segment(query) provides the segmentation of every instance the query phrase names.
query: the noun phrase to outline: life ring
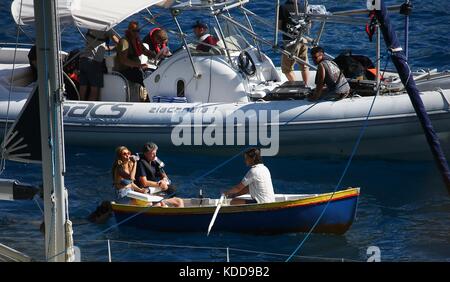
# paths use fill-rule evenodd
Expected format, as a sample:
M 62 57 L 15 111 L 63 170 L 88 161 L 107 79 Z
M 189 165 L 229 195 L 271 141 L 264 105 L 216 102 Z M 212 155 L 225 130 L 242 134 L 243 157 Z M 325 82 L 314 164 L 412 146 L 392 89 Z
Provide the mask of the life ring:
M 241 70 L 246 74 L 249 76 L 253 76 L 256 72 L 256 67 L 254 62 L 252 58 L 248 52 L 246 51 L 242 51 L 244 52 L 241 52 L 238 58 L 238 65 Z

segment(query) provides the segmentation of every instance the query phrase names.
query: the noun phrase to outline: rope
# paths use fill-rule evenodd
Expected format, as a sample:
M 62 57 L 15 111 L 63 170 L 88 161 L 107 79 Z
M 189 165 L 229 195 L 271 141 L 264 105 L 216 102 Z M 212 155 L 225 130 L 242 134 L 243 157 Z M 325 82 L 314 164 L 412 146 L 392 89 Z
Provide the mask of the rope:
M 236 154 L 234 155 L 230 158 L 221 163 L 212 169 L 208 171 L 200 176 L 191 181 L 191 185 L 194 186 L 197 181 L 203 178 L 216 171 L 220 168 L 224 166 L 239 156 L 243 153 L 248 149 L 251 147 L 246 147 L 246 148 L 240 151 Z
M 8 132 L 8 128 L 9 116 L 11 100 L 11 94 L 13 89 L 14 77 L 15 68 L 16 62 L 16 56 L 19 43 L 19 41 L 20 29 L 18 24 L 16 24 L 16 39 L 13 58 L 13 67 L 11 73 L 11 77 L 9 90 L 8 95 L 8 100 L 7 107 L 5 124 L 4 131 L 3 142 L 7 141 L 6 140 L 6 137 Z M 2 150 L 1 154 L 0 167 L 0 176 L 4 171 L 6 167 L 6 159 L 4 155 L 5 153 L 5 148 L 6 144 L 4 143 L 2 145 L 1 151 Z M 19 15 L 19 19 L 21 18 L 22 8 L 23 7 L 22 3 L 23 1 L 21 0 L 20 5 Z
M 97 243 L 103 243 L 108 240 L 112 243 L 146 246 L 156 247 L 171 248 L 181 248 L 197 250 L 207 250 L 226 251 L 226 250 L 245 253 L 259 254 L 263 255 L 285 257 L 289 256 L 289 254 L 278 253 L 244 249 L 239 248 L 227 247 L 202 246 L 190 245 L 181 245 L 163 244 L 144 242 L 135 241 L 113 240 L 110 239 L 106 240 L 95 240 L 81 239 L 76 242 Z M 359 260 L 344 258 L 321 257 L 317 256 L 303 256 L 297 255 L 294 257 L 298 258 L 314 260 L 335 261 L 362 262 Z M 29 242 L 29 238 L 22 238 L 2 236 L 0 240 L 4 241 L 9 240 L 20 240 L 24 241 Z
M 292 258 L 301 248 L 312 233 L 322 218 L 337 190 L 340 186 L 347 172 L 356 153 L 363 136 L 368 125 L 369 118 L 371 113 L 377 97 L 380 89 L 381 83 L 378 86 L 377 90 L 370 106 L 369 110 L 365 119 L 359 135 L 353 148 L 350 156 L 342 173 L 336 186 L 335 187 L 333 192 L 327 202 L 321 213 L 311 228 L 300 243 L 296 248 L 286 260 L 285 262 L 289 262 Z M 386 64 L 384 68 L 383 75 L 384 76 L 389 60 L 386 60 Z M 381 60 L 381 58 L 378 59 Z
M 37 206 L 41 212 L 42 215 L 44 215 L 44 212 L 36 198 L 35 196 L 33 199 Z
M 229 247 L 218 247 L 208 246 L 186 245 L 166 244 L 152 243 L 135 241 L 113 240 L 109 239 L 110 243 L 118 243 L 132 245 L 149 246 L 154 247 L 175 248 L 179 248 L 205 250 L 215 250 L 226 251 L 226 250 L 245 253 L 259 254 L 273 256 L 288 257 L 289 254 L 278 253 L 253 250 Z M 336 261 L 350 261 L 357 262 L 358 260 L 343 258 L 317 257 L 319 256 L 300 256 L 298 255 L 295 257 L 299 258 L 315 260 Z M 102 243 L 109 240 L 77 240 L 79 242 L 97 242 Z

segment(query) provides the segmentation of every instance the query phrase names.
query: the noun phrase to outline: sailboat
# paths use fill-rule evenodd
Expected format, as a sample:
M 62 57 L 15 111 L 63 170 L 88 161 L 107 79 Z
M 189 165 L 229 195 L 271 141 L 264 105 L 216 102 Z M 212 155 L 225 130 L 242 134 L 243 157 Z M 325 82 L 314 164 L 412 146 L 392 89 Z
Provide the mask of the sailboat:
M 374 99 L 377 94 L 368 122 L 369 127 L 358 150 L 358 156 L 395 159 L 431 159 L 421 128 L 417 122 L 416 113 L 398 73 L 386 71 L 381 81 L 363 81 L 352 98 L 333 101 L 310 102 L 305 98 L 311 90 L 300 83 L 294 86 L 287 83 L 280 70 L 262 50 L 261 45 L 265 44 L 285 54 L 290 54 L 278 46 L 276 41 L 265 39 L 254 31 L 254 22 L 273 28 L 273 23 L 262 18 L 246 8 L 247 0 L 207 1 L 176 1 L 112 0 L 107 2 L 82 0 L 68 1 L 60 0 L 57 5 L 64 13 L 60 18 L 61 23 L 100 30 L 109 30 L 135 13 L 159 5 L 167 9 L 178 29 L 170 32 L 178 36 L 183 46 L 173 52 L 173 56 L 151 67 L 144 81 L 151 102 L 138 102 L 130 83 L 113 68 L 115 54 L 106 57 L 108 73 L 104 74 L 105 87 L 101 91 L 101 101 L 88 101 L 66 100 L 63 113 L 67 145 L 114 147 L 120 144 L 139 147 L 150 138 L 160 146 L 175 152 L 203 154 L 219 154 L 227 150 L 235 152 L 250 145 L 265 145 L 261 139 L 247 140 L 252 130 L 250 124 L 254 122 L 270 131 L 279 131 L 278 155 L 309 157 L 348 157 Z M 450 150 L 450 73 L 432 71 L 428 72 L 412 72 L 423 103 L 445 151 Z M 8 80 L 12 66 L 12 48 L 0 48 L 0 89 L 0 116 L 5 121 L 15 119 L 33 88 L 27 81 L 28 74 L 27 48 L 17 49 L 15 78 Z M 206 54 L 195 50 L 196 40 L 188 41 L 187 34 L 178 19 L 191 12 L 209 18 L 213 24 L 210 29 L 221 42 Z M 369 14 L 368 8 L 357 11 L 345 11 L 320 15 L 307 12 L 301 17 L 324 24 L 331 21 L 365 23 L 368 19 L 354 16 Z M 24 25 L 34 23 L 31 0 L 15 0 L 12 5 L 12 13 L 17 24 Z M 232 140 L 216 134 L 212 141 L 205 141 L 208 132 L 224 131 L 227 124 L 236 138 Z M 8 102 L 8 82 L 14 84 L 14 101 Z M 310 79 L 306 85 L 314 85 L 315 71 L 311 71 Z M 158 26 L 158 22 L 150 13 L 147 19 Z M 174 135 L 179 134 L 188 137 L 174 140 Z M 313 42 L 318 43 L 322 33 Z M 143 62 L 153 64 L 143 57 Z M 384 71 L 378 66 L 379 74 Z M 244 21 L 237 21 L 240 16 Z
M 59 47 L 59 37 L 60 31 L 57 22 L 57 8 L 56 1 L 35 1 L 34 10 L 36 17 L 36 41 L 38 73 L 38 85 L 34 86 L 24 106 L 11 127 L 2 144 L 3 148 L 15 153 L 17 158 L 3 156 L 10 160 L 42 164 L 45 235 L 45 247 L 46 261 L 59 262 L 75 261 L 75 250 L 73 246 L 72 225 L 68 217 L 68 193 L 64 183 L 64 146 L 62 110 L 62 78 Z M 9 195 L 10 199 L 25 198 L 32 198 L 37 191 L 13 181 L 1 180 L 2 192 Z M 10 250 L 3 248 L 8 251 L 9 256 L 15 253 Z M 15 257 L 19 257 L 16 252 Z

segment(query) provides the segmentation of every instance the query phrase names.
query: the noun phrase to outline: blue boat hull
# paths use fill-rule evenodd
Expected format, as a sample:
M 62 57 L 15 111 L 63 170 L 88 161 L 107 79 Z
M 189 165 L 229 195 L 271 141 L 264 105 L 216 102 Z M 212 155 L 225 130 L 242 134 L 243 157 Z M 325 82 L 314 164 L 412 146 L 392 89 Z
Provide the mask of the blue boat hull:
M 213 228 L 214 231 L 221 231 L 251 233 L 279 233 L 308 232 L 319 217 L 326 205 L 326 201 L 321 203 L 263 210 L 239 212 L 219 212 Z M 190 214 L 174 214 L 142 213 L 128 220 L 125 220 L 136 213 L 126 211 L 114 210 L 114 212 L 117 222 L 126 221 L 122 224 L 157 231 L 186 232 L 184 231 L 197 232 L 206 232 L 212 217 L 212 213 Z M 314 230 L 317 233 L 327 233 L 342 234 L 346 232 L 353 222 L 356 212 L 358 196 L 356 196 L 330 201 L 330 202 L 324 215 Z

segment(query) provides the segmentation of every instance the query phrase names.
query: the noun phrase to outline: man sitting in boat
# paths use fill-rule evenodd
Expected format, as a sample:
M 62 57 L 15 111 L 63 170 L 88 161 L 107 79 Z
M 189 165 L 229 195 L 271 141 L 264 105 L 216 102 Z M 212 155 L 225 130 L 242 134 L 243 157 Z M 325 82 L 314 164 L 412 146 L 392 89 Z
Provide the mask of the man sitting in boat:
M 144 46 L 140 38 L 139 34 L 140 30 L 137 22 L 133 21 L 129 23 L 128 28 L 125 33 L 125 37 L 121 38 L 116 48 L 117 49 L 117 53 L 115 65 L 115 69 L 123 75 L 130 81 L 138 84 L 144 87 L 143 78 L 144 80 L 144 75 L 143 71 L 149 67 L 146 63 L 142 64 L 139 58 L 140 55 L 144 54 L 149 57 L 153 59 L 154 54 Z
M 311 49 L 311 55 L 314 62 L 318 67 L 315 81 L 316 87 L 313 93 L 309 98 L 312 102 L 321 98 L 325 89 L 327 90 L 328 94 L 333 96 L 338 99 L 342 99 L 348 97 L 350 93 L 350 87 L 348 82 L 343 73 L 335 62 L 326 58 L 325 57 L 325 53 L 323 47 L 318 46 Z
M 154 28 L 144 37 L 143 42 L 148 44 L 149 46 L 149 51 L 153 54 L 149 57 L 158 60 L 163 59 L 172 55 L 168 47 L 168 41 L 169 39 L 166 31 L 160 28 Z
M 256 148 L 251 148 L 244 153 L 244 160 L 247 166 L 251 167 L 250 169 L 240 183 L 236 185 L 224 193 L 225 196 L 233 198 L 230 205 L 237 205 L 259 203 L 268 203 L 275 202 L 274 190 L 272 184 L 270 170 L 263 164 L 260 150 Z M 252 199 L 248 200 L 235 197 L 250 193 Z
M 192 25 L 193 31 L 198 40 L 204 43 L 209 44 L 207 45 L 199 43 L 196 48 L 197 51 L 205 52 L 209 52 L 211 48 L 211 46 L 217 46 L 217 44 L 219 40 L 211 34 L 207 33 L 208 29 L 207 25 L 201 21 L 197 20 L 195 24 L 196 25 Z
M 161 162 L 156 155 L 158 147 L 155 143 L 150 142 L 145 144 L 143 148 L 143 152 L 137 164 L 136 180 L 135 183 L 138 186 L 147 190 L 151 194 L 160 192 L 164 192 L 169 195 L 173 195 L 175 192 L 175 188 L 170 183 L 169 179 L 167 175 L 162 167 Z M 165 200 L 177 207 L 183 207 L 183 200 L 179 198 L 173 197 L 173 198 Z

